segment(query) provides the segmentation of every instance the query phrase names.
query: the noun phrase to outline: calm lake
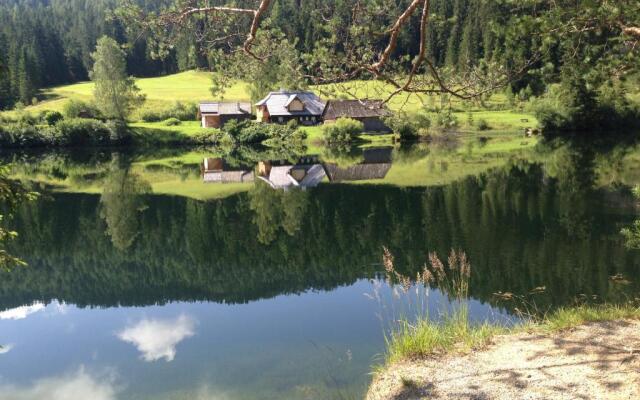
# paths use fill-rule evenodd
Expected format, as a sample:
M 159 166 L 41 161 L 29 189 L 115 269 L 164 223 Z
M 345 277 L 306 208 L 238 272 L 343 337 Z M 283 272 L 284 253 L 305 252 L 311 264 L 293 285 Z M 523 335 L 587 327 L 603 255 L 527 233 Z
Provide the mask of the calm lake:
M 0 276 L 0 399 L 309 399 L 357 399 L 365 394 L 374 364 L 381 362 L 384 349 L 384 308 L 372 293 L 392 302 L 395 297 L 382 278 L 382 247 L 394 253 L 397 269 L 413 277 L 433 250 L 443 257 L 453 248 L 466 251 L 472 264 L 470 311 L 472 319 L 511 323 L 517 319 L 516 303 L 501 301 L 494 293 L 506 291 L 527 296 L 534 287 L 545 289 L 531 297 L 538 313 L 583 300 L 623 301 L 640 295 L 640 252 L 628 249 L 620 232 L 640 215 L 630 189 L 640 182 L 640 148 L 612 148 L 599 152 L 576 145 L 549 143 L 504 153 L 480 141 L 459 145 L 392 147 L 326 151 L 306 155 L 284 154 L 264 149 L 240 149 L 223 155 L 207 149 L 130 153 L 108 151 L 5 153 L 1 160 L 13 163 L 12 174 L 42 194 L 38 200 L 23 206 L 9 223 L 20 235 L 9 249 L 29 264 Z M 448 299 L 433 289 L 429 305 L 435 317 Z

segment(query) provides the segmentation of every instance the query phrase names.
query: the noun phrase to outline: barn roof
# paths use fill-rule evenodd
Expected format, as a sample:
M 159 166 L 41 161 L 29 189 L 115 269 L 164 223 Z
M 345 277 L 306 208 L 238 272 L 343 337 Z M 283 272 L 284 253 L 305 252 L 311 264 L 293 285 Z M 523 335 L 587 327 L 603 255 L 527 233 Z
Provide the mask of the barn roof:
M 245 102 L 201 102 L 199 106 L 199 114 L 237 115 L 251 114 L 251 103 Z
M 326 105 L 323 114 L 324 120 L 333 120 L 344 117 L 351 118 L 377 118 L 390 116 L 391 113 L 382 100 L 329 100 Z
M 273 116 L 298 116 L 300 115 L 321 116 L 326 104 L 313 92 L 279 90 L 281 91 L 271 92 L 263 99 L 256 104 L 258 106 L 266 106 L 270 115 Z M 304 111 L 289 111 L 287 107 L 297 98 L 304 103 Z

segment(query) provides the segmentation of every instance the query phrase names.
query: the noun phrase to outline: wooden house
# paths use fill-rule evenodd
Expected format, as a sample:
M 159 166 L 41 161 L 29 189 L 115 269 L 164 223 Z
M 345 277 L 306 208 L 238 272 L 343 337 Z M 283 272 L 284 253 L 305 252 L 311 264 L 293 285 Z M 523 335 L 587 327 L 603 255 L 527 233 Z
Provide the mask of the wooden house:
M 387 133 L 392 131 L 384 122 L 384 118 L 392 115 L 382 100 L 329 100 L 326 104 L 322 117 L 325 124 L 335 123 L 338 118 L 349 118 L 363 122 L 365 132 L 370 132 Z
M 318 96 L 311 92 L 297 91 L 288 91 L 283 89 L 276 92 L 270 92 L 266 97 L 256 104 L 256 109 L 257 119 L 259 122 L 284 123 L 294 120 L 303 125 L 314 125 L 322 122 L 322 115 L 325 104 Z
M 222 128 L 229 120 L 248 120 L 253 118 L 251 107 L 251 103 L 231 102 L 202 102 L 199 106 L 197 118 L 201 121 L 201 126 L 205 128 Z

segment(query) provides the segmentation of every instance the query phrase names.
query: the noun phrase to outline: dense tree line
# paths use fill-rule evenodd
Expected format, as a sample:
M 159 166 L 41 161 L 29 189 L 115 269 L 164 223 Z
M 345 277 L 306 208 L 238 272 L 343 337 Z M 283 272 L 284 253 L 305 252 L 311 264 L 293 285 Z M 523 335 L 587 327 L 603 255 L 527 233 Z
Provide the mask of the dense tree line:
M 6 108 L 19 101 L 25 104 L 31 104 L 39 88 L 79 81 L 87 80 L 93 64 L 91 53 L 95 51 L 96 42 L 104 34 L 115 38 L 122 43 L 128 42 L 123 30 L 118 21 L 107 18 L 109 13 L 116 5 L 116 0 L 7 0 L 0 3 L 0 108 Z M 146 50 L 144 40 L 139 40 L 127 50 L 129 74 L 149 76 L 177 71 L 177 61 L 173 57 L 162 62 L 152 59 Z M 149 1 L 149 8 L 163 3 Z

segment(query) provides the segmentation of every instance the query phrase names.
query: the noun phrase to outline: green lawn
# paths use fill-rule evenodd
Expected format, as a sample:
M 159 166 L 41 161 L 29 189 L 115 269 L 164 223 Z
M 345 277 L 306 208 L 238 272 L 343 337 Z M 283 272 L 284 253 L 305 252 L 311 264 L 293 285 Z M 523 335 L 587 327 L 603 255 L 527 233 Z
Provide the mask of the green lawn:
M 147 78 L 141 78 L 136 80 L 137 85 L 146 96 L 146 107 L 167 107 L 177 101 L 188 102 L 198 102 L 204 100 L 220 100 L 213 97 L 210 91 L 211 83 L 211 74 L 203 71 L 189 71 L 161 77 Z M 43 94 L 46 99 L 35 106 L 26 107 L 28 111 L 55 110 L 60 111 L 67 99 L 75 99 L 89 101 L 93 99 L 93 82 L 83 82 L 74 84 L 56 87 L 44 90 Z M 245 83 L 237 83 L 226 91 L 225 100 L 245 100 L 249 98 Z

